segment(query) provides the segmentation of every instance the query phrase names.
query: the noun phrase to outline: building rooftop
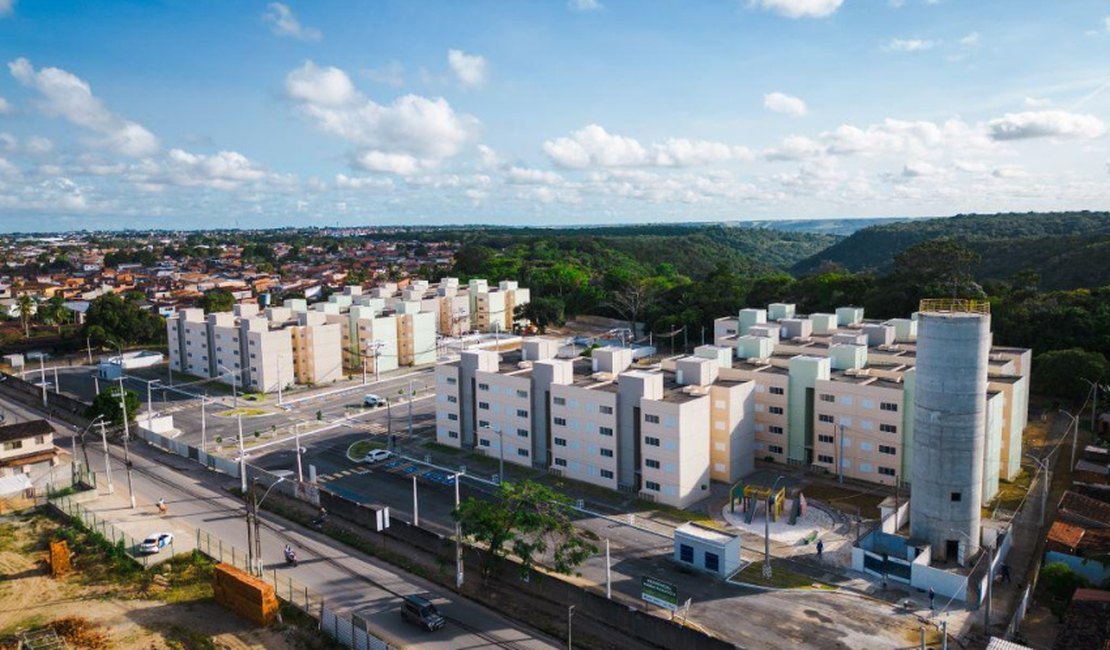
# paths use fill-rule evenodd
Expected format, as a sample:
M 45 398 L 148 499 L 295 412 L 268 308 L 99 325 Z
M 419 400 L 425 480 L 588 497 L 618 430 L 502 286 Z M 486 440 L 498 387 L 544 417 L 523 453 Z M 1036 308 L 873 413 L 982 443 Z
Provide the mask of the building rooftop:
M 48 421 L 43 419 L 40 419 L 0 426 L 0 442 L 6 442 L 25 439 L 31 437 L 42 435 L 53 434 L 54 430 Z

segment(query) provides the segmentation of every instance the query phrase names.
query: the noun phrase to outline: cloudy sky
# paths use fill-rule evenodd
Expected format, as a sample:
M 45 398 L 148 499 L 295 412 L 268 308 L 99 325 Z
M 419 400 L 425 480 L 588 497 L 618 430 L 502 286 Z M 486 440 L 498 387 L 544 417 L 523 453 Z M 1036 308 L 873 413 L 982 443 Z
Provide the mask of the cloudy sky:
M 915 216 L 1014 210 L 1110 209 L 1110 5 L 1104 0 L 656 0 L 354 1 L 145 0 L 93 2 L 0 0 L 0 230 L 59 230 L 81 228 L 477 223 L 558 224 L 875 216 Z

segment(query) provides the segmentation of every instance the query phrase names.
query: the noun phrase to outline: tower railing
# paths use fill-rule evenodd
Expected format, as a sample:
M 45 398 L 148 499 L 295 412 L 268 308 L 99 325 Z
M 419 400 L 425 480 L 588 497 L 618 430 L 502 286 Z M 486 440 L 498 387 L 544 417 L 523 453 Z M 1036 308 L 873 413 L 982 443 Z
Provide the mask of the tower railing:
M 919 311 L 924 312 L 957 313 L 969 313 L 990 315 L 990 304 L 988 300 L 953 298 L 935 298 L 933 299 L 922 299 L 919 304 Z

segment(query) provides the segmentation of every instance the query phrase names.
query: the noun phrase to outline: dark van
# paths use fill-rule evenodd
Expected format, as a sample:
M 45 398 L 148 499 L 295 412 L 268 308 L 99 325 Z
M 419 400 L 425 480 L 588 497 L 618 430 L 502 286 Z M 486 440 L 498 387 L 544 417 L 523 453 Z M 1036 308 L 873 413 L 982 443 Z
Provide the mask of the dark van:
M 446 621 L 439 613 L 434 604 L 425 598 L 418 596 L 406 596 L 403 600 L 401 611 L 402 618 L 415 625 L 422 627 L 430 632 L 440 629 L 445 625 Z

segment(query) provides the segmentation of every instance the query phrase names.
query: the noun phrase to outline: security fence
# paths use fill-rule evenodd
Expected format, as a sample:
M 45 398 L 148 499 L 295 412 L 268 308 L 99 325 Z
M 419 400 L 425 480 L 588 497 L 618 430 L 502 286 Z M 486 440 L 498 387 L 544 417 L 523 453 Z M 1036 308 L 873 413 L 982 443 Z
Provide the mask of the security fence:
M 50 500 L 49 504 L 63 514 L 82 523 L 88 530 L 100 536 L 113 546 L 121 549 L 126 555 L 145 569 L 152 564 L 152 556 L 141 551 L 140 546 L 142 541 L 127 534 L 95 512 L 81 505 L 73 496 L 69 495 Z M 175 554 L 174 543 L 172 538 L 167 545 L 169 553 L 166 557 L 171 557 Z

